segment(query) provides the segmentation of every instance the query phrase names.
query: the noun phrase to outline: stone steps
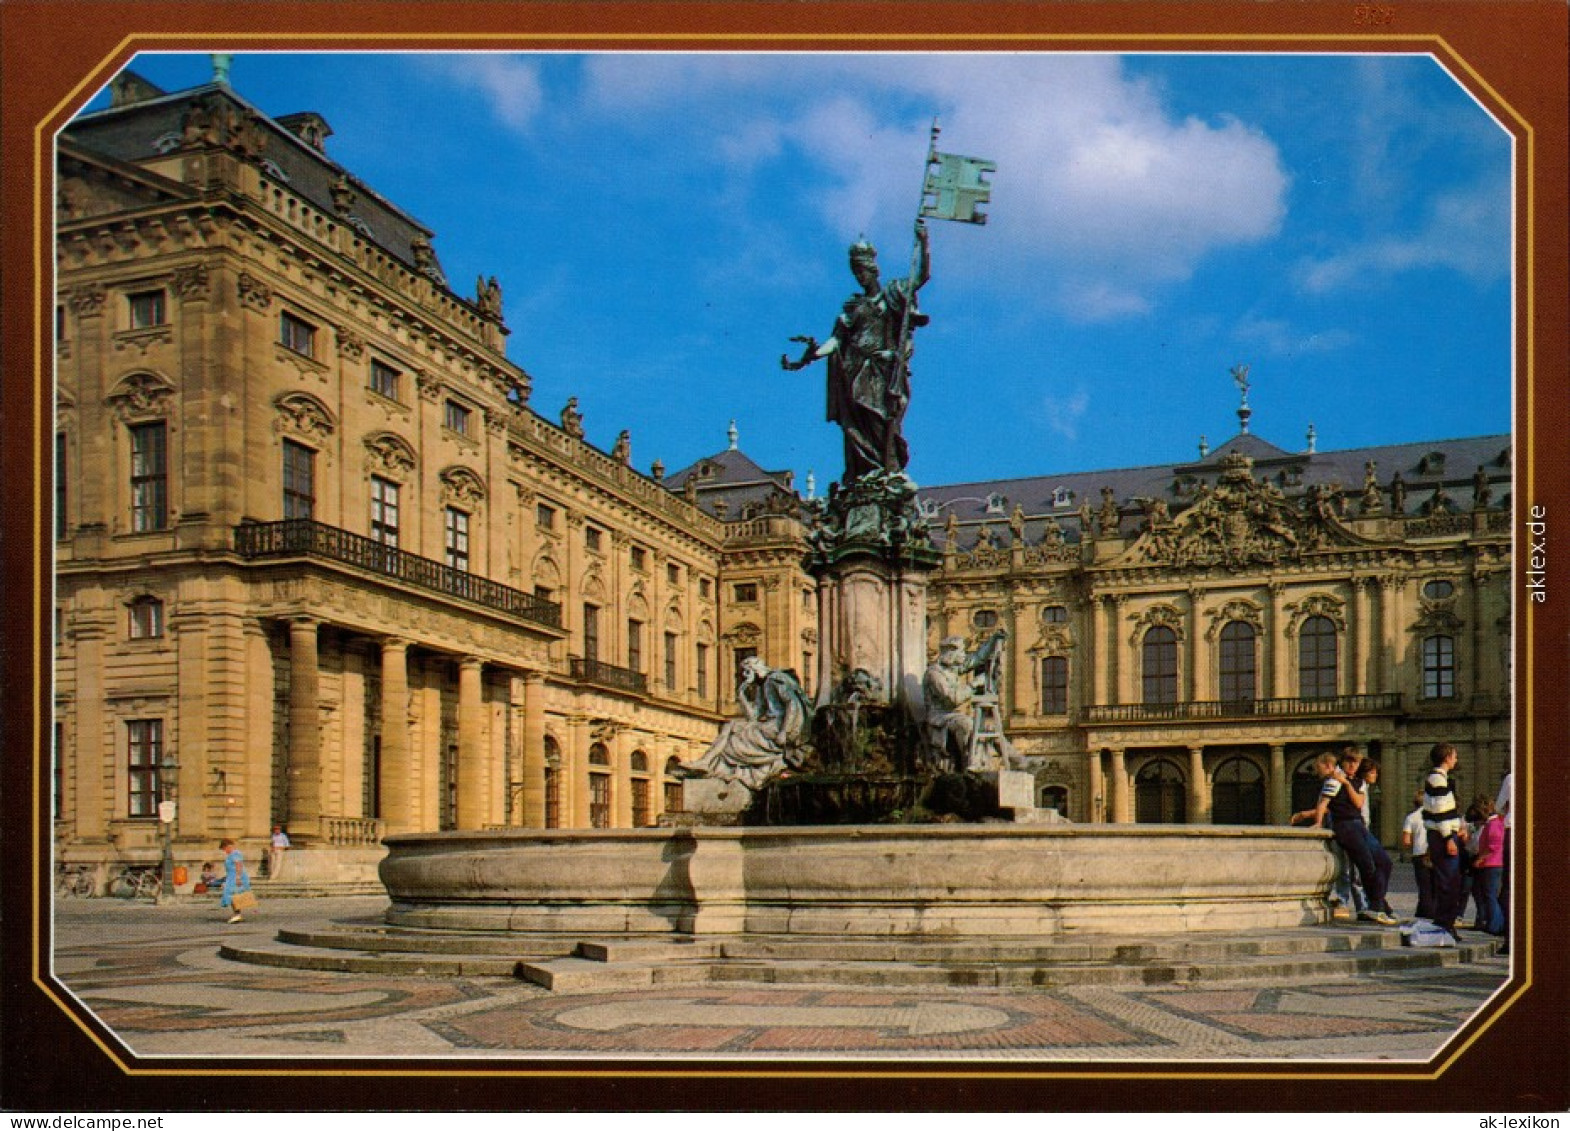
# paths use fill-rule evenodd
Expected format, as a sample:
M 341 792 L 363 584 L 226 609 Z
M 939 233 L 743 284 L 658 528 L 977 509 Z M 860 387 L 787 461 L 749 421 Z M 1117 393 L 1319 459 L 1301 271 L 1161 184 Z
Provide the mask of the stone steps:
M 1050 942 L 943 943 L 939 941 L 855 938 L 817 940 L 786 937 L 584 940 L 571 937 L 417 931 L 400 928 L 338 926 L 319 930 L 283 930 L 272 943 L 222 946 L 222 957 L 269 966 L 360 973 L 523 978 L 558 993 L 715 982 L 786 985 L 1036 987 L 1191 984 L 1265 980 L 1286 981 L 1374 971 L 1435 968 L 1480 960 L 1497 950 L 1497 940 L 1469 937 L 1458 948 L 1404 949 L 1395 929 L 1315 927 L 1254 932 L 1247 936 L 1153 938 L 1140 942 L 1111 938 Z

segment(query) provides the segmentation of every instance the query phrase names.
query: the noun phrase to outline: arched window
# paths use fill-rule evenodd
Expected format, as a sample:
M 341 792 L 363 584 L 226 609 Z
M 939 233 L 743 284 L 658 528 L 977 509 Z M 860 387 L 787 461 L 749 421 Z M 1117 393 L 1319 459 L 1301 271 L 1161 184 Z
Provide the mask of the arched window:
M 1256 631 L 1249 623 L 1234 620 L 1227 623 L 1220 634 L 1220 696 L 1223 702 L 1234 703 L 1252 701 L 1256 694 Z
M 1179 824 L 1186 821 L 1186 790 L 1182 771 L 1173 763 L 1165 759 L 1158 759 L 1143 766 L 1137 774 L 1135 783 L 1136 823 Z
M 590 768 L 589 779 L 589 810 L 590 826 L 594 828 L 612 828 L 612 777 L 609 771 L 611 760 L 608 748 L 602 743 L 591 744 L 588 760 Z
M 1042 713 L 1048 715 L 1057 715 L 1066 714 L 1068 710 L 1068 660 L 1060 656 L 1049 656 L 1041 660 L 1041 673 Z
M 561 756 L 559 744 L 555 738 L 547 735 L 544 740 L 545 768 L 545 828 L 562 828 L 560 773 Z
M 995 628 L 999 622 L 999 615 L 997 611 L 992 609 L 978 609 L 973 613 L 972 620 L 974 627 L 981 629 Z
M 652 784 L 648 777 L 648 756 L 643 750 L 636 750 L 629 757 L 631 801 L 631 819 L 634 827 L 648 827 L 654 823 L 652 805 Z
M 679 758 L 672 756 L 665 762 L 663 787 L 665 813 L 682 812 L 682 784 L 678 774 L 681 763 Z
M 1446 634 L 1426 637 L 1422 644 L 1423 682 L 1423 699 L 1447 699 L 1456 697 L 1454 639 Z
M 1054 810 L 1064 817 L 1068 817 L 1069 792 L 1066 786 L 1044 786 L 1040 791 L 1038 803 L 1039 808 L 1046 810 Z
M 1332 698 L 1337 694 L 1337 635 L 1335 625 L 1329 618 L 1315 615 L 1308 618 L 1302 624 L 1299 635 L 1299 651 L 1300 697 L 1307 699 Z
M 1266 823 L 1266 789 L 1263 773 L 1257 765 L 1248 759 L 1236 756 L 1223 762 L 1216 769 L 1213 780 L 1212 823 L 1219 825 L 1261 825 Z
M 1174 630 L 1164 626 L 1157 626 L 1148 630 L 1143 638 L 1142 665 L 1143 703 L 1148 704 L 1169 704 L 1177 702 L 1177 638 Z
M 1315 768 L 1317 755 L 1310 755 L 1299 762 L 1293 771 L 1290 784 L 1290 808 L 1294 813 L 1313 808 L 1317 805 L 1322 782 Z
M 1043 608 L 1041 612 L 1041 621 L 1045 624 L 1065 623 L 1068 619 L 1067 608 L 1061 605 L 1051 605 Z

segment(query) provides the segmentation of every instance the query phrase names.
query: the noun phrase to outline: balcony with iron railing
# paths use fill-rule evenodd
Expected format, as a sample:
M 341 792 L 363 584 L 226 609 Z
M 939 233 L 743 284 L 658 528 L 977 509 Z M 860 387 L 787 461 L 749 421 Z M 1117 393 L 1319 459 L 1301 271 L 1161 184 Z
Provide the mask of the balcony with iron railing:
M 246 523 L 235 528 L 235 549 L 244 559 L 257 560 L 303 557 L 338 563 L 448 597 L 455 598 L 551 629 L 561 629 L 561 605 L 476 575 L 345 530 L 307 519 L 294 519 L 268 523 Z
M 642 696 L 648 694 L 648 679 L 645 673 L 593 659 L 577 657 L 569 657 L 570 676 L 573 680 L 601 688 Z
M 1398 692 L 1311 698 L 1287 698 L 1104 705 L 1094 705 L 1087 708 L 1084 719 L 1087 724 L 1164 722 L 1175 721 L 1239 720 L 1254 718 L 1273 718 L 1280 719 L 1398 713 L 1401 708 L 1401 696 Z

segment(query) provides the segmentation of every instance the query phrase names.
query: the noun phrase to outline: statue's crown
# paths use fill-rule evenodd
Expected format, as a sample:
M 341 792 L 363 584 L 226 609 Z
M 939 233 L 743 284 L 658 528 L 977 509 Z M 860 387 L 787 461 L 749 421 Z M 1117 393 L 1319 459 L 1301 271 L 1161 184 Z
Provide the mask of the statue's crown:
M 876 248 L 863 237 L 849 247 L 849 260 L 854 265 L 860 263 L 876 263 L 877 255 Z

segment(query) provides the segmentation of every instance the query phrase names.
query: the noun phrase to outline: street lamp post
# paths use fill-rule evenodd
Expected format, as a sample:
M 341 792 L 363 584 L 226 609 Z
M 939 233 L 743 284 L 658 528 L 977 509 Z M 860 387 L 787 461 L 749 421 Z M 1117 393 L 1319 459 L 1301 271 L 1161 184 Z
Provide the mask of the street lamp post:
M 177 816 L 178 776 L 180 765 L 171 751 L 165 754 L 159 764 L 161 790 L 163 798 L 158 809 L 162 834 L 162 860 L 159 898 L 172 897 L 174 893 L 172 840 L 174 825 Z

